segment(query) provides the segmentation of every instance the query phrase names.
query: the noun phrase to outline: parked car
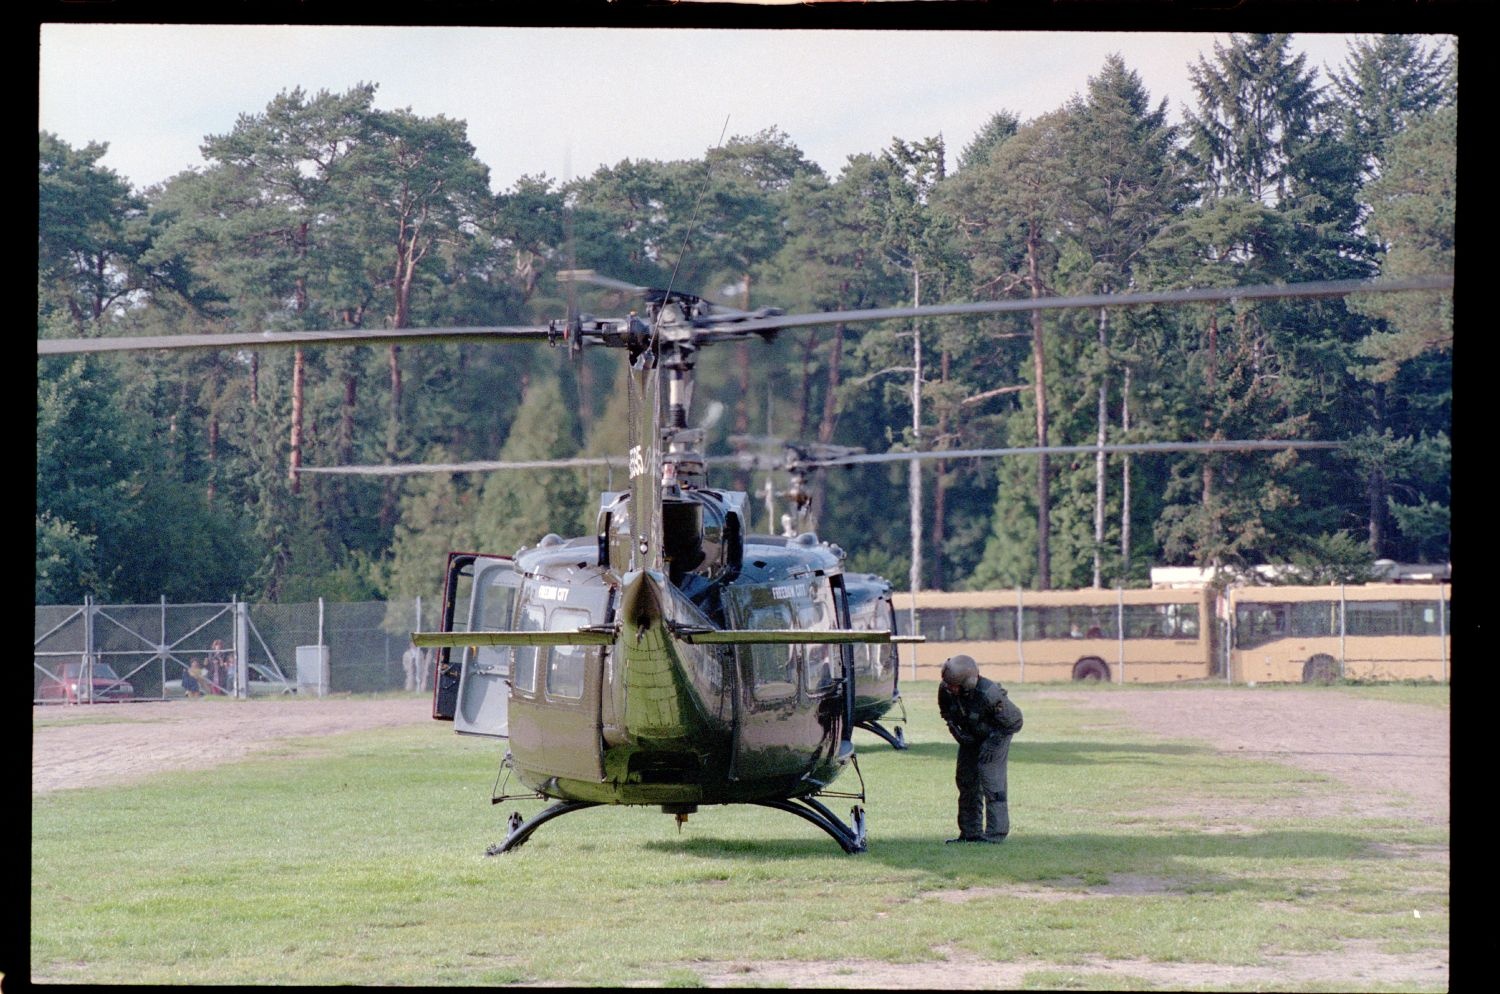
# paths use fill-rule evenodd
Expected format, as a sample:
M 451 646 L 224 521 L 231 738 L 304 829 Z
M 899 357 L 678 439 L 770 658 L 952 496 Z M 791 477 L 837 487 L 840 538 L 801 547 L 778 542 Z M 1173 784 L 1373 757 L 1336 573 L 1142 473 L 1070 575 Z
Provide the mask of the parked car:
M 37 700 L 45 702 L 81 703 L 86 702 L 117 702 L 135 699 L 135 690 L 132 684 L 120 677 L 108 662 L 94 662 L 91 681 L 84 682 L 82 662 L 67 662 L 60 665 L 55 675 L 50 674 L 44 677 L 37 691 Z
M 247 696 L 254 697 L 290 695 L 297 693 L 297 685 L 286 680 L 273 669 L 263 664 L 251 662 L 247 664 Z M 186 697 L 180 679 L 165 681 L 163 688 L 163 696 L 169 698 Z M 228 692 L 230 688 L 225 686 L 224 691 Z

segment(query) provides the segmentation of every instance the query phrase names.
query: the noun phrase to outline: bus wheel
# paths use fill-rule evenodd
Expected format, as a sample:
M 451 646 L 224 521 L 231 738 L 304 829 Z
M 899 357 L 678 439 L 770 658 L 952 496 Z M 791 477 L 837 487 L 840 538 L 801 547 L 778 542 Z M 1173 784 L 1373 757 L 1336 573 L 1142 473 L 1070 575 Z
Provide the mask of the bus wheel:
M 1302 675 L 1302 682 L 1306 684 L 1329 684 L 1337 680 L 1339 676 L 1337 662 L 1329 655 L 1320 653 L 1313 656 L 1304 663 Z
M 1104 661 L 1096 657 L 1088 657 L 1078 661 L 1073 670 L 1073 680 L 1090 682 L 1109 681 L 1110 677 L 1108 666 Z

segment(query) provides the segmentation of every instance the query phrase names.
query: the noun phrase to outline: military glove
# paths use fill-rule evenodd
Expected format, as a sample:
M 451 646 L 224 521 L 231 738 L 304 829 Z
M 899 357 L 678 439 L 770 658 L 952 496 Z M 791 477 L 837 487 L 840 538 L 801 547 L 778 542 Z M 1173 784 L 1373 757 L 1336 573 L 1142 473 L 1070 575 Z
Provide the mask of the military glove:
M 961 729 L 955 722 L 949 721 L 947 725 L 949 731 L 954 740 L 960 744 L 969 744 L 973 742 L 973 737 Z
M 999 751 L 999 744 L 993 739 L 988 739 L 981 748 L 978 759 L 979 763 L 987 765 L 992 762 L 998 757 Z

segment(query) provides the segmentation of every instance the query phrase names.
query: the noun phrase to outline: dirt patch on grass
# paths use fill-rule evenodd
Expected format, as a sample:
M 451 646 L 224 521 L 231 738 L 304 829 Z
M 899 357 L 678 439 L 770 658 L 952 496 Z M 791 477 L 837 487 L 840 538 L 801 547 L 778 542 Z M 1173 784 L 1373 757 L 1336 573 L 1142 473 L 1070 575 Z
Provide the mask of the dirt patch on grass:
M 1450 774 L 1450 717 L 1447 709 L 1361 698 L 1327 689 L 1176 688 L 1115 693 L 1068 689 L 1029 691 L 1028 697 L 1057 699 L 1110 713 L 1127 726 L 1169 739 L 1202 742 L 1221 752 L 1284 764 L 1332 778 L 1349 789 L 1335 792 L 1289 790 L 1272 807 L 1258 800 L 1253 809 L 1256 816 L 1388 818 L 1431 827 L 1449 824 Z M 1214 813 L 1228 820 L 1243 819 L 1250 812 L 1226 803 Z
M 323 736 L 352 731 L 431 722 L 431 703 L 427 697 L 370 698 L 347 697 L 235 700 L 210 698 L 114 704 L 37 706 L 33 707 L 32 760 L 32 793 L 126 783 L 164 771 L 208 768 L 276 747 L 287 739 Z
M 785 986 L 796 988 L 862 988 L 931 990 L 1110 989 L 1111 982 L 1131 990 L 1131 980 L 1167 990 L 1286 990 L 1307 988 L 1361 990 L 1376 988 L 1438 990 L 1446 988 L 1449 974 L 1447 956 L 1383 953 L 1372 942 L 1350 941 L 1339 952 L 1267 957 L 1266 965 L 1245 965 L 1155 962 L 1147 959 L 1113 960 L 1091 957 L 1070 965 L 1024 960 L 994 962 L 949 949 L 943 962 L 896 964 L 874 961 L 853 961 L 842 963 L 783 961 L 704 964 L 694 973 L 708 987 Z

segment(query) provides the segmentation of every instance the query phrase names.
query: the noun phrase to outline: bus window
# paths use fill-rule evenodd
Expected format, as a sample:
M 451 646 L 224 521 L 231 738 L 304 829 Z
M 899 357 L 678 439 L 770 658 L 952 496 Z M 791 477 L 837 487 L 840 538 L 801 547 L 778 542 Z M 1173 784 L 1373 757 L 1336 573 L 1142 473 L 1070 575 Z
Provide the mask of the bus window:
M 1389 635 L 1408 634 L 1403 628 L 1400 606 L 1397 602 L 1351 602 L 1346 605 L 1346 632 L 1350 635 Z M 1435 625 L 1432 630 L 1432 634 L 1437 634 Z
M 1287 634 L 1286 619 L 1286 605 L 1243 604 L 1237 607 L 1235 617 L 1235 648 L 1249 648 L 1261 645 L 1274 639 L 1283 637 Z
M 1022 638 L 1026 640 L 1068 638 L 1076 626 L 1080 624 L 1080 618 L 1070 616 L 1071 609 L 1066 607 L 1028 607 L 1023 612 Z M 1079 637 L 1083 636 L 1085 629 L 1078 626 Z
M 1339 634 L 1339 602 L 1334 600 L 1293 603 L 1285 606 L 1290 609 L 1289 634 L 1295 637 L 1319 637 Z
M 962 619 L 963 611 L 939 608 L 931 608 L 920 611 L 919 617 L 921 630 L 930 638 L 943 641 L 962 639 L 964 630 Z
M 1195 604 L 1171 604 L 1160 606 L 1167 620 L 1166 624 L 1168 637 L 1197 639 L 1199 632 L 1199 607 Z
M 1115 606 L 1080 606 L 1071 609 L 1070 626 L 1070 633 L 1077 631 L 1087 638 L 1118 638 L 1118 612 Z
M 1136 604 L 1124 606 L 1125 626 L 1125 638 L 1130 639 L 1160 638 L 1175 639 L 1197 639 L 1199 631 L 1199 608 L 1193 604 Z

